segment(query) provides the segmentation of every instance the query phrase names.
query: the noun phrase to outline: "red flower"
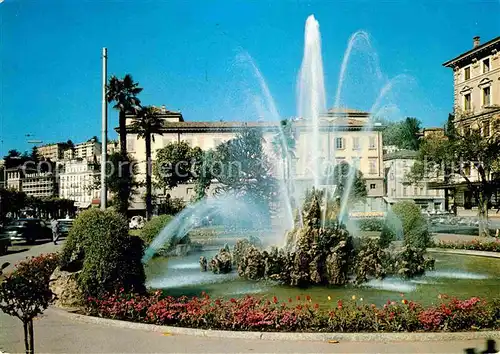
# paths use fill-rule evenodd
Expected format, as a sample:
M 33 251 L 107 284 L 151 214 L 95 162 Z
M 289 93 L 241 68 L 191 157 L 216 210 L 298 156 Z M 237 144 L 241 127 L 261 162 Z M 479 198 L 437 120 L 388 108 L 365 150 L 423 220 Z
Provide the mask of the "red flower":
M 311 298 L 308 294 L 306 297 L 307 302 L 308 301 L 312 300 L 311 299 Z
M 314 306 L 315 309 L 319 309 L 319 305 L 317 302 Z
M 278 303 L 278 300 L 276 296 L 274 296 L 273 299 L 273 303 L 276 304 Z
M 233 298 L 231 298 L 230 301 L 232 303 L 236 303 L 236 300 Z
M 300 301 L 300 296 L 298 294 L 297 299 L 297 301 Z
M 290 302 L 291 304 L 292 300 L 291 297 L 290 299 L 289 297 L 288 302 Z
M 339 300 L 338 299 L 337 304 L 338 309 L 342 309 L 343 304 L 342 301 L 343 300 Z

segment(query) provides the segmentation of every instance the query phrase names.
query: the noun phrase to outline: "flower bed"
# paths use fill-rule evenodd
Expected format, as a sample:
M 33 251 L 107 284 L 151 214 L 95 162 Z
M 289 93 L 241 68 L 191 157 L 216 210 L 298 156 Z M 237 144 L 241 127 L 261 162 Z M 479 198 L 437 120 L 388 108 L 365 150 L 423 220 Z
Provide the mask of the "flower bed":
M 491 329 L 500 329 L 500 299 L 489 302 L 476 297 L 466 300 L 460 300 L 440 295 L 440 304 L 426 308 L 403 297 L 397 302 L 389 301 L 382 307 L 365 303 L 354 296 L 348 301 L 332 301 L 332 305 L 327 307 L 318 306 L 310 297 L 283 300 L 275 297 L 271 299 L 248 296 L 242 298 L 226 300 L 222 299 L 212 299 L 207 295 L 191 298 L 186 297 L 176 298 L 168 296 L 163 297 L 161 291 L 143 296 L 127 294 L 123 292 L 100 299 L 88 298 L 87 315 L 160 325 L 169 325 L 207 329 L 250 331 L 297 331 L 336 332 L 393 332 L 416 331 L 461 331 Z
M 442 241 L 434 245 L 439 248 L 456 249 L 472 250 L 481 251 L 496 252 L 500 252 L 500 238 L 495 241 L 484 242 L 480 240 L 474 239 L 475 240 L 464 242 L 465 241 L 451 242 L 444 242 Z

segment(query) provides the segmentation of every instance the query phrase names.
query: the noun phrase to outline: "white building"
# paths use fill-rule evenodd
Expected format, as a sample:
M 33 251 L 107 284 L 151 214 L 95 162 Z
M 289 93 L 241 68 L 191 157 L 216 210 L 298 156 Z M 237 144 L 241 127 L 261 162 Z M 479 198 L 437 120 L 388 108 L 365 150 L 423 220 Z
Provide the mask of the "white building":
M 73 154 L 72 158 L 77 159 L 82 159 L 93 162 L 94 160 L 98 160 L 101 154 L 102 144 L 94 138 L 82 143 L 76 144 L 75 145 L 73 150 Z
M 49 172 L 42 172 L 33 168 L 15 167 L 17 168 L 11 168 L 6 170 L 7 184 L 7 188 L 24 192 L 26 195 L 36 197 L 50 197 L 57 196 L 57 179 L 56 174 Z
M 407 183 L 406 175 L 411 169 L 416 160 L 418 151 L 401 150 L 384 156 L 384 163 L 386 186 L 386 195 L 385 199 L 388 204 L 393 204 L 400 201 L 413 201 L 423 209 L 428 210 L 444 210 L 444 191 L 436 189 L 429 189 L 426 181 L 411 184 Z
M 75 202 L 75 206 L 79 208 L 89 208 L 93 199 L 99 198 L 100 188 L 97 188 L 96 183 L 99 178 L 99 171 L 96 165 L 84 159 L 76 159 L 65 162 L 64 171 L 60 174 L 59 193 L 60 197 L 76 201 Z

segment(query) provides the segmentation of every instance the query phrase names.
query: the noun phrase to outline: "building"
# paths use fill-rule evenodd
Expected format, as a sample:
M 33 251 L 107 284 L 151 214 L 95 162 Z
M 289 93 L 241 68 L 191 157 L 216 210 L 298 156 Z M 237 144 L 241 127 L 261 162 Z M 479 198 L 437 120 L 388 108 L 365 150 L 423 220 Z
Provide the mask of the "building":
M 73 154 L 72 158 L 77 159 L 81 159 L 89 161 L 94 161 L 99 158 L 101 154 L 102 145 L 95 137 L 85 142 L 81 143 L 75 145 L 73 149 Z
M 69 145 L 66 143 L 56 143 L 52 144 L 37 146 L 37 151 L 38 157 L 46 160 L 57 161 L 64 159 L 64 152 L 69 149 Z
M 356 166 L 363 174 L 366 181 L 369 199 L 369 207 L 378 210 L 384 206 L 382 198 L 384 194 L 382 154 L 382 128 L 380 124 L 373 126 L 368 125 L 369 113 L 350 109 L 329 110 L 321 117 L 319 127 L 321 159 L 332 164 L 345 161 Z M 182 114 L 163 110 L 160 116 L 164 119 L 162 134 L 156 136 L 152 143 L 153 161 L 157 150 L 173 142 L 185 141 L 192 146 L 196 146 L 204 150 L 212 149 L 224 142 L 235 138 L 237 134 L 245 129 L 258 129 L 262 131 L 266 150 L 270 147 L 273 139 L 279 131 L 279 122 L 214 122 L 184 121 Z M 298 118 L 293 124 L 296 136 L 296 158 L 292 166 L 292 173 L 299 189 L 309 188 L 313 183 L 310 167 L 311 157 L 306 154 L 313 138 L 310 124 Z M 145 146 L 144 139 L 140 139 L 132 131 L 127 134 L 127 150 L 139 164 L 140 180 L 145 172 Z M 193 196 L 194 186 L 189 184 L 178 187 L 169 193 L 173 197 L 178 197 L 188 200 Z M 134 208 L 140 209 L 144 208 L 143 203 L 134 203 Z M 128 123 L 134 117 L 129 116 Z
M 82 209 L 90 207 L 93 200 L 99 198 L 100 190 L 96 183 L 99 179 L 99 167 L 85 159 L 74 159 L 65 163 L 63 172 L 60 174 L 59 193 L 61 198 L 69 199 L 75 201 L 75 207 Z
M 109 140 L 107 143 L 107 154 L 109 155 L 120 151 L 119 141 L 113 140 Z
M 463 132 L 475 127 L 480 128 L 484 135 L 489 135 L 492 129 L 499 129 L 497 121 L 500 117 L 500 59 L 499 55 L 500 47 L 500 36 L 480 45 L 480 37 L 474 37 L 473 42 L 473 48 L 444 63 L 443 66 L 453 69 L 454 105 L 455 123 Z
M 408 184 L 406 176 L 411 169 L 416 160 L 418 151 L 401 150 L 399 151 L 384 155 L 383 161 L 385 173 L 385 185 L 386 194 L 385 201 L 391 205 L 400 201 L 413 201 L 423 209 L 428 211 L 435 210 L 444 210 L 445 205 L 444 200 L 444 191 L 439 189 L 429 189 L 426 180 L 419 183 Z
M 17 167 L 6 170 L 7 176 L 7 187 L 10 189 L 21 191 L 25 193 L 29 196 L 38 197 L 53 197 L 58 195 L 57 173 L 49 172 L 42 172 L 35 168 L 30 169 L 30 168 Z
M 473 48 L 444 63 L 443 66 L 453 69 L 454 109 L 454 121 L 456 129 L 462 134 L 466 134 L 473 129 L 478 129 L 485 138 L 500 132 L 500 36 L 481 45 L 479 37 L 473 37 Z M 476 206 L 476 201 L 463 178 L 454 176 L 446 183 L 436 183 L 434 188 L 444 188 L 453 195 L 453 203 L 457 206 L 468 209 Z M 465 170 L 469 180 L 473 183 L 478 181 L 477 170 L 469 165 L 465 165 Z M 493 205 L 497 205 L 499 200 L 498 191 L 495 191 L 492 201 Z

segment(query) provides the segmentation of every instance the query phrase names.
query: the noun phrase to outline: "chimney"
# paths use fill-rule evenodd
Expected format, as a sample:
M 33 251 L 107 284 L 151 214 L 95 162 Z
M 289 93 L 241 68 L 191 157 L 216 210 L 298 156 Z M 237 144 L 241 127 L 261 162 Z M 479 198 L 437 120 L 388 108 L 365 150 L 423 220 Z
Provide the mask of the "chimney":
M 480 38 L 479 36 L 475 36 L 473 39 L 473 48 L 475 48 L 479 46 L 480 44 Z

